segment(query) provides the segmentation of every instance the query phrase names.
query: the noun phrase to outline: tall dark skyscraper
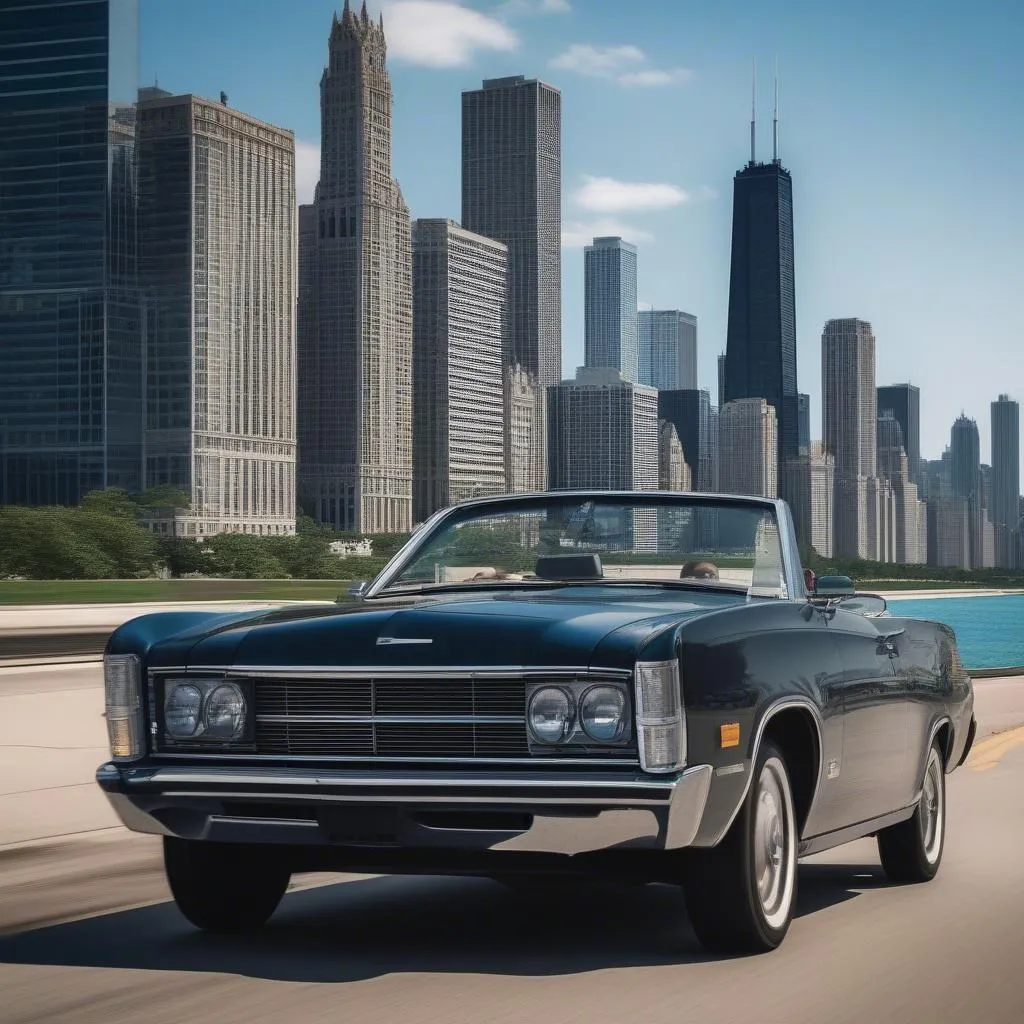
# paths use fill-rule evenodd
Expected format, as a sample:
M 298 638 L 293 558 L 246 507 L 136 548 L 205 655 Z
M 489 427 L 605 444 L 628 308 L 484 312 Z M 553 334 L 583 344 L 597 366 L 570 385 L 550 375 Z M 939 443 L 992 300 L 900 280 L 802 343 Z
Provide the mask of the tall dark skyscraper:
M 481 89 L 462 93 L 462 227 L 507 245 L 509 266 L 507 373 L 514 407 L 508 410 L 510 466 L 519 467 L 508 482 L 511 490 L 543 489 L 547 482 L 544 402 L 545 388 L 561 382 L 561 94 L 557 89 L 538 81 L 517 76 L 484 81 Z
M 139 489 L 142 451 L 142 372 L 135 234 L 134 108 L 137 92 L 138 0 L 0 0 L 0 504 L 75 504 L 90 489 L 112 486 Z
M 975 421 L 962 414 L 954 423 L 951 432 L 951 484 L 954 497 L 967 505 L 969 526 L 969 544 L 971 567 L 980 567 L 983 563 L 982 508 L 982 484 L 979 431 Z
M 773 141 L 773 159 L 769 162 L 757 162 L 754 144 L 754 120 L 751 124 L 751 160 L 734 177 L 732 247 L 725 376 L 725 402 L 746 398 L 764 398 L 775 408 L 778 422 L 778 466 L 798 455 L 799 443 L 795 308 L 792 177 L 778 159 L 777 132 Z
M 908 383 L 877 387 L 877 405 L 879 417 L 889 410 L 899 424 L 901 429 L 903 444 L 908 460 L 910 479 L 920 485 L 923 468 L 921 463 L 920 446 L 920 389 Z
M 1019 404 L 1003 394 L 991 406 L 992 490 L 991 512 L 996 531 L 996 559 L 998 566 L 1014 568 L 1019 565 L 1017 540 L 1020 522 L 1020 425 Z
M 387 68 L 384 25 L 369 19 L 365 3 L 357 16 L 346 0 L 342 16 L 332 19 L 327 65 L 321 79 L 321 168 L 313 208 L 300 210 L 299 294 L 314 308 L 301 311 L 297 321 L 298 385 L 298 479 L 300 499 L 312 515 L 342 531 L 401 532 L 412 527 L 412 283 L 411 220 L 402 193 L 392 174 L 391 149 L 392 90 Z

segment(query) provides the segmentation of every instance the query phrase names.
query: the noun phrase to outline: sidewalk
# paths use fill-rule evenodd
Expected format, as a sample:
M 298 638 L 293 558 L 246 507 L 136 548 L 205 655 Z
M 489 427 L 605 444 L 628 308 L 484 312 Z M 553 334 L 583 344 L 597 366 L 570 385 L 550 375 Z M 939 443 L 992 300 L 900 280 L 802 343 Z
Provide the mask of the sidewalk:
M 68 630 L 114 629 L 133 618 L 154 612 L 184 610 L 208 611 L 224 613 L 253 610 L 292 604 L 318 604 L 327 602 L 287 601 L 227 601 L 62 605 L 20 605 L 0 606 L 0 633 L 11 632 L 37 633 L 63 629 Z

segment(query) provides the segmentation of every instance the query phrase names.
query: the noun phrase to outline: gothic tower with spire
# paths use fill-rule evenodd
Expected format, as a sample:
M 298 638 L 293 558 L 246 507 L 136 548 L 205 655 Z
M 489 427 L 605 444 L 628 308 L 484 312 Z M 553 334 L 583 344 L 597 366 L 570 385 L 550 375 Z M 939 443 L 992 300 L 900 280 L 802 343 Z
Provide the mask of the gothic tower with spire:
M 357 16 L 346 0 L 343 13 L 332 18 L 328 63 L 321 80 L 321 170 L 314 203 L 300 209 L 300 307 L 298 319 L 299 493 L 305 512 L 341 531 L 406 532 L 412 527 L 412 308 L 410 215 L 391 168 L 392 89 L 387 71 L 383 20 L 371 21 L 364 2 Z

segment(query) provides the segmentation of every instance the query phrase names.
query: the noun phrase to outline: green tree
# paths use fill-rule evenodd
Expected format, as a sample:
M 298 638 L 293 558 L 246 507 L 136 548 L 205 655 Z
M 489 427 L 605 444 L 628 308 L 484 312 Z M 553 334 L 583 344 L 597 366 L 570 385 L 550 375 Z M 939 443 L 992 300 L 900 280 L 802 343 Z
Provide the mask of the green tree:
M 221 533 L 203 542 L 203 549 L 210 552 L 208 571 L 211 576 L 245 579 L 279 579 L 290 578 L 285 567 L 269 548 L 265 538 L 247 534 L 231 533 Z
M 115 518 L 136 521 L 140 515 L 140 508 L 134 499 L 124 490 L 117 487 L 87 492 L 82 498 L 80 504 L 81 509 L 91 512 L 111 516 Z
M 158 549 L 155 536 L 135 519 L 120 515 L 114 515 L 85 508 L 68 510 L 68 526 L 80 542 L 91 547 L 102 555 L 111 565 L 111 570 L 106 574 L 119 578 L 138 578 L 152 574 L 158 559 Z
M 143 509 L 168 508 L 187 510 L 191 505 L 191 497 L 188 491 L 166 484 L 153 486 L 134 498 L 137 505 Z
M 61 507 L 27 508 L 9 506 L 0 509 L 0 576 L 19 576 L 36 579 L 85 579 L 110 578 L 116 574 L 116 563 L 90 539 L 79 534 L 72 517 L 75 510 Z M 111 517 L 104 517 L 110 522 L 117 522 Z

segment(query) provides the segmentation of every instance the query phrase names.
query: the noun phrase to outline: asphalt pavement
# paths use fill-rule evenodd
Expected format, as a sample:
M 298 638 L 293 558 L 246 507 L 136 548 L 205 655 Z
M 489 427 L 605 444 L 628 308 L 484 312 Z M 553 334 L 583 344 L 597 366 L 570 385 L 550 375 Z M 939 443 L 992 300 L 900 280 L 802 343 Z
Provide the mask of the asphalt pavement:
M 599 885 L 568 889 L 557 898 L 527 899 L 486 880 L 303 875 L 262 934 L 238 939 L 211 938 L 193 930 L 168 902 L 157 840 L 126 833 L 89 804 L 91 770 L 103 757 L 102 702 L 96 666 L 0 674 L 0 845 L 0 908 L 0 1022 L 281 1022 L 474 1022 L 742 1022 L 746 1024 L 884 1024 L 888 1022 L 1019 1024 L 1024 1020 L 1024 730 L 1024 680 L 982 680 L 975 685 L 982 737 L 968 766 L 949 777 L 947 842 L 942 869 L 933 883 L 890 887 L 881 874 L 874 842 L 864 840 L 802 862 L 797 917 L 782 948 L 765 956 L 726 959 L 703 955 L 687 924 L 682 897 L 673 888 Z M 53 807 L 63 802 L 90 831 L 64 827 Z

